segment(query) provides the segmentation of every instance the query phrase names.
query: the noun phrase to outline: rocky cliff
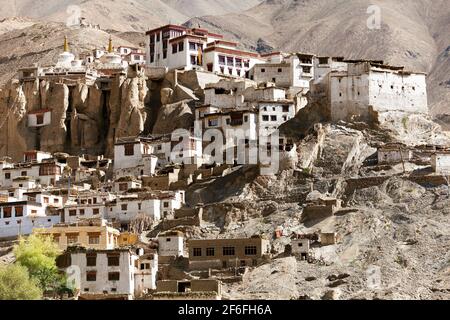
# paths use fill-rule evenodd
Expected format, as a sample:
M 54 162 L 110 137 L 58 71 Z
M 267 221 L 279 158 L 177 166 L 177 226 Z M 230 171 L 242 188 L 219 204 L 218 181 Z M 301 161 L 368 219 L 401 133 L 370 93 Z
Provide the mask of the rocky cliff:
M 84 84 L 69 85 L 65 83 L 38 79 L 32 82 L 20 82 L 16 80 L 12 81 L 0 91 L 0 114 L 5 115 L 0 122 L 0 129 L 8 133 L 0 135 L 0 156 L 10 156 L 14 160 L 21 160 L 24 151 L 35 149 L 51 152 L 67 152 L 76 154 L 81 153 L 112 155 L 114 142 L 116 138 L 138 135 L 143 131 L 147 115 L 144 102 L 149 92 L 144 74 L 140 74 L 133 77 L 118 76 L 112 80 L 109 89 L 102 89 L 101 83 L 97 82 L 92 85 Z M 28 126 L 28 114 L 39 110 L 49 110 L 51 114 L 51 124 L 34 129 Z

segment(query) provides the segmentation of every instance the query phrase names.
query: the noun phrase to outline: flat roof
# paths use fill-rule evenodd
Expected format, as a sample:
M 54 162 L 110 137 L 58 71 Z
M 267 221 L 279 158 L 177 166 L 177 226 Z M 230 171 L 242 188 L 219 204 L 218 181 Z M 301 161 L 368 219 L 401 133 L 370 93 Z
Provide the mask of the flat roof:
M 169 24 L 153 29 L 152 29 L 146 32 L 146 35 L 148 35 L 156 32 L 165 30 L 165 29 L 181 31 L 185 31 L 189 29 L 187 28 L 179 25 Z

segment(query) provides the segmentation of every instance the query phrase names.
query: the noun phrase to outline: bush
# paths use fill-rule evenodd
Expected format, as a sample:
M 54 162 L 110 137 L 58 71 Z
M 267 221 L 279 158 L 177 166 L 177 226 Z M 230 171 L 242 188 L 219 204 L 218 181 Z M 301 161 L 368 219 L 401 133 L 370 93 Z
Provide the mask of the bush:
M 27 268 L 23 266 L 16 264 L 5 266 L 0 266 L 0 300 L 36 300 L 41 299 L 43 293 L 35 279 L 30 278 Z
M 21 238 L 18 245 L 14 249 L 17 263 L 27 268 L 30 276 L 36 280 L 43 291 L 54 291 L 58 289 L 63 285 L 64 277 L 60 274 L 56 264 L 56 257 L 60 254 L 60 250 L 50 237 L 46 237 L 38 235 L 30 235 L 27 239 Z

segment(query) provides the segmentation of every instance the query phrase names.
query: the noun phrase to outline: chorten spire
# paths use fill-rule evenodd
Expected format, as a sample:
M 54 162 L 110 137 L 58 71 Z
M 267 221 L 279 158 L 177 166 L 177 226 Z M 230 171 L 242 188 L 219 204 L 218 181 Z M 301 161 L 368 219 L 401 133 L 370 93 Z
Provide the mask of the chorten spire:
M 110 36 L 109 40 L 108 51 L 109 53 L 113 53 L 113 48 L 112 37 Z
M 64 52 L 69 52 L 69 48 L 67 36 L 65 36 L 64 39 Z

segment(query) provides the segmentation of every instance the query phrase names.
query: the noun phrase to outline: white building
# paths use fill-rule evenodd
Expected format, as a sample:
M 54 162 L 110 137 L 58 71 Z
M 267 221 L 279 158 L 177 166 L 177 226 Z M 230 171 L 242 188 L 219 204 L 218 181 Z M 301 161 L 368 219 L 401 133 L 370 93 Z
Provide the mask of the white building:
M 330 117 L 332 121 L 347 120 L 354 118 L 358 118 L 369 121 L 374 114 L 390 111 L 397 111 L 411 113 L 419 113 L 428 114 L 428 109 L 426 83 L 426 74 L 405 71 L 403 67 L 396 67 L 385 65 L 380 61 L 348 60 L 336 61 L 335 66 L 320 68 L 320 73 L 325 72 L 317 82 L 317 89 L 315 90 L 319 97 L 325 98 L 329 103 L 331 112 Z
M 204 51 L 204 56 L 203 67 L 208 71 L 231 76 L 250 78 L 250 70 L 257 64 L 265 63 L 265 61 L 258 53 L 242 50 L 237 48 L 237 43 L 226 41 L 216 41 L 212 43 L 209 43 Z
M 258 83 L 263 83 L 272 82 L 277 86 L 282 88 L 291 89 L 293 95 L 303 90 L 308 91 L 310 87 L 310 82 L 315 78 L 314 69 L 314 54 L 298 53 L 284 54 L 280 52 L 276 52 L 264 55 L 263 58 L 267 59 L 267 63 L 258 64 L 252 69 L 250 78 L 254 80 Z
M 28 127 L 31 127 L 36 128 L 46 126 L 51 124 L 51 110 L 49 109 L 40 109 L 42 110 L 37 110 L 28 112 Z
M 12 164 L 8 163 L 4 163 L 2 166 L 2 171 L 0 175 L 0 186 L 5 187 L 9 187 L 13 186 L 13 181 L 19 177 L 29 177 L 35 180 L 35 183 L 45 186 L 55 185 L 61 178 L 65 164 L 59 163 L 56 159 L 52 159 L 50 154 L 37 151 L 32 151 L 30 152 L 26 152 L 24 156 L 24 162 Z
M 80 290 L 80 299 L 87 298 L 94 296 L 123 297 L 126 299 L 133 299 L 136 292 L 136 275 L 138 272 L 139 258 L 143 253 L 143 249 L 138 249 L 136 252 L 129 249 L 99 250 L 90 250 L 79 248 L 78 249 L 67 251 L 65 255 L 65 259 L 61 258 L 58 262 L 58 266 L 62 269 L 66 271 L 69 276 L 73 276 L 73 270 L 76 270 L 76 277 L 74 282 L 75 288 Z
M 107 212 L 106 203 L 114 200 L 115 196 L 107 192 L 98 192 L 88 191 L 79 193 L 76 197 L 71 197 L 69 201 L 67 201 L 64 207 L 63 222 L 68 223 L 75 223 L 81 219 L 92 218 L 103 218 L 107 216 Z
M 446 151 L 439 151 L 435 153 L 434 153 L 431 158 L 431 162 L 433 170 L 436 174 L 449 175 L 450 175 L 450 152 Z
M 169 69 L 178 69 L 189 70 L 199 68 L 212 72 L 239 77 L 249 77 L 249 71 L 255 64 L 265 62 L 258 53 L 241 50 L 237 48 L 238 44 L 234 42 L 224 40 L 222 35 L 212 33 L 207 30 L 199 28 L 190 29 L 182 26 L 172 25 L 168 25 L 151 30 L 146 33 L 147 59 L 147 65 L 151 67 L 166 67 Z
M 130 177 L 124 177 L 117 179 L 114 183 L 114 192 L 118 194 L 119 193 L 125 193 L 129 191 L 127 190 L 133 189 L 137 189 L 142 187 L 142 182 L 132 176 L 128 176 Z
M 285 100 L 287 101 L 265 101 L 258 104 L 259 109 L 258 122 L 258 136 L 269 136 L 276 130 L 284 123 L 295 117 L 296 113 L 294 101 Z
M 158 234 L 158 245 L 159 243 L 158 251 L 159 255 L 164 257 L 171 256 L 177 257 L 186 255 L 184 253 L 185 246 L 184 243 L 184 234 L 179 231 L 169 231 Z
M 148 253 L 150 254 L 145 254 L 139 257 L 138 265 L 138 269 L 135 274 L 135 295 L 138 296 L 142 294 L 148 293 L 149 290 L 156 290 L 156 284 L 158 269 L 158 253 Z
M 123 229 L 128 229 L 128 225 L 135 219 L 139 217 L 148 217 L 155 221 L 160 220 L 161 216 L 161 201 L 155 194 L 130 194 L 132 195 L 121 196 L 117 198 L 113 203 L 109 204 L 106 211 L 108 220 L 116 223 L 120 223 Z
M 7 238 L 14 238 L 23 235 L 27 235 L 31 234 L 34 228 L 48 228 L 60 222 L 60 216 L 58 211 L 50 208 L 47 204 L 26 200 L 6 202 L 0 203 L 0 238 L 4 239 Z
M 198 28 L 196 29 L 190 29 L 182 26 L 174 25 L 166 25 L 146 32 L 146 37 L 147 65 L 154 67 L 166 67 L 170 69 L 191 69 L 202 65 L 202 53 L 207 44 L 213 41 L 222 39 L 223 36 L 211 33 L 206 30 Z
M 155 154 L 157 150 L 153 146 L 142 139 L 136 138 L 132 138 L 128 139 L 121 139 L 117 141 L 114 147 L 114 174 L 116 179 L 127 176 L 136 176 L 136 177 L 144 175 L 151 176 L 155 174 L 156 167 L 158 162 L 158 158 Z

